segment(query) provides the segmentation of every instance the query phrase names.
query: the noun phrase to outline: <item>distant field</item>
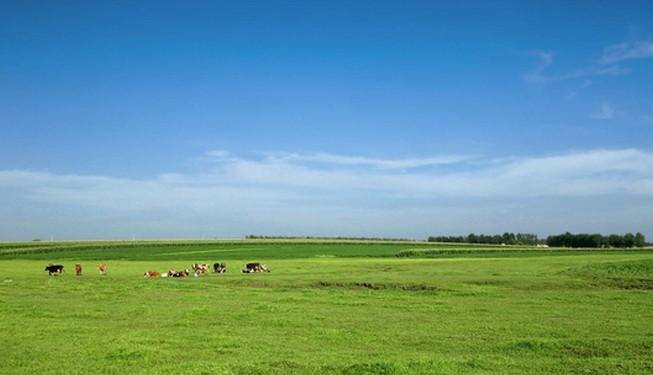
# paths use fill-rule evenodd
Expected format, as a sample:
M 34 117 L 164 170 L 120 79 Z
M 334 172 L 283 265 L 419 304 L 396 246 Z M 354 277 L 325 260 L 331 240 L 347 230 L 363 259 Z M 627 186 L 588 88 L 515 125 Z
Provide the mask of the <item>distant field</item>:
M 0 373 L 162 373 L 305 374 L 560 373 L 652 373 L 653 362 L 653 250 L 580 250 L 438 244 L 419 242 L 301 241 L 250 240 L 246 241 L 166 241 L 134 242 L 0 243 Z M 143 279 L 143 271 L 187 268 L 191 263 L 226 261 L 228 274 L 184 279 Z M 266 274 L 243 274 L 238 271 L 246 261 L 264 261 L 273 271 Z M 49 278 L 42 268 L 51 261 L 65 264 L 67 274 Z M 109 264 L 109 274 L 101 277 L 92 267 L 101 261 Z M 86 267 L 83 277 L 74 276 L 75 262 Z
M 255 240 L 232 241 L 182 241 L 106 242 L 32 243 L 0 244 L 0 259 L 91 259 L 106 260 L 113 259 L 136 260 L 213 259 L 240 259 L 248 257 L 274 259 L 286 259 L 321 256 L 393 256 L 402 249 L 429 246 L 424 242 L 375 242 L 353 241 L 323 241 Z M 447 248 L 456 246 L 446 245 Z
M 585 249 L 543 248 L 532 246 L 509 246 L 474 244 L 392 241 L 302 240 L 190 240 L 188 241 L 108 241 L 30 242 L 0 243 L 0 259 L 71 260 L 171 260 L 179 259 L 222 260 L 250 258 L 283 259 L 305 258 L 325 256 L 347 257 L 430 257 L 463 256 L 467 255 L 480 256 L 540 255 L 550 253 L 557 253 L 558 255 L 588 253 L 629 252 L 636 253 L 653 249 Z

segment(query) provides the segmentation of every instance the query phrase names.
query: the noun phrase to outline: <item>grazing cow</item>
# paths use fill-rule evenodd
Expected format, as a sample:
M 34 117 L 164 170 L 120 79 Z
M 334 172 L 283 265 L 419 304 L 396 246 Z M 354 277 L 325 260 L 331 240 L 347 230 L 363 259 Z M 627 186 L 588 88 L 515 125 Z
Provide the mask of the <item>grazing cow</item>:
M 45 267 L 44 271 L 48 271 L 49 275 L 49 276 L 61 274 L 64 272 L 64 266 L 60 264 L 49 264 Z
M 226 264 L 224 263 L 214 263 L 213 266 L 214 273 L 225 273 L 226 271 Z
M 107 264 L 101 263 L 103 264 L 98 264 L 98 270 L 101 275 L 106 275 L 107 271 Z
M 150 270 L 146 272 L 145 271 L 144 276 L 146 278 L 150 278 L 159 277 L 162 275 L 157 271 L 153 270 Z
M 209 267 L 208 264 L 193 264 L 191 268 L 192 268 L 195 274 L 199 276 L 207 272 L 208 272 Z
M 169 274 L 168 272 L 163 272 L 165 273 L 161 273 L 160 277 L 165 278 L 166 278 L 170 275 Z
M 82 274 L 82 266 L 80 264 L 76 264 L 75 267 L 76 274 L 77 276 L 81 276 Z
M 169 277 L 177 278 L 188 277 L 190 274 L 190 270 L 188 269 L 186 269 L 182 271 L 178 271 L 170 270 L 168 273 Z
M 246 268 L 241 271 L 244 273 L 266 272 L 270 272 L 270 270 L 263 264 L 257 262 L 255 263 L 247 263 L 245 267 Z

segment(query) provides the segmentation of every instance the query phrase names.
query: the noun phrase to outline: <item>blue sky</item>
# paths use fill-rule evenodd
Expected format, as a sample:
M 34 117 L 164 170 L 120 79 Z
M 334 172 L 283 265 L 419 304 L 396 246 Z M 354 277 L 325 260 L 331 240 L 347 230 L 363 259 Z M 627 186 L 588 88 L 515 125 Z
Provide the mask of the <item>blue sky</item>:
M 424 2 L 167 2 L 45 2 L 5 1 L 0 6 L 0 216 L 0 239 L 85 238 L 239 236 L 247 233 L 424 237 L 428 235 L 525 231 L 544 235 L 565 230 L 603 232 L 640 231 L 653 238 L 653 75 L 653 5 L 648 1 L 444 3 Z

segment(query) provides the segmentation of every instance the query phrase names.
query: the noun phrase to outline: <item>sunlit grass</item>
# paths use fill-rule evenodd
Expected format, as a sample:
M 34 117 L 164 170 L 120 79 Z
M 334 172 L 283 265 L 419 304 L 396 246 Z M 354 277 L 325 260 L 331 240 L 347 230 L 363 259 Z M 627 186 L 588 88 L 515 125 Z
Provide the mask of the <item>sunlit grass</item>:
M 645 373 L 653 371 L 653 298 L 651 288 L 653 252 L 565 253 L 514 254 L 507 256 L 424 258 L 399 258 L 394 255 L 411 244 L 351 244 L 298 243 L 246 245 L 136 247 L 124 249 L 75 249 L 53 253 L 23 254 L 27 259 L 0 259 L 0 333 L 3 345 L 0 354 L 0 373 L 316 373 L 397 373 L 414 374 L 487 372 L 502 373 Z M 151 269 L 162 271 L 189 267 L 192 262 L 226 261 L 229 272 L 185 279 L 143 279 L 142 273 Z M 258 260 L 272 268 L 271 274 L 240 274 L 244 262 Z M 42 269 L 49 261 L 64 263 L 68 272 L 64 276 L 50 277 Z M 108 275 L 102 276 L 93 268 L 100 260 L 109 263 Z M 83 277 L 74 276 L 74 263 L 81 263 L 85 268 Z

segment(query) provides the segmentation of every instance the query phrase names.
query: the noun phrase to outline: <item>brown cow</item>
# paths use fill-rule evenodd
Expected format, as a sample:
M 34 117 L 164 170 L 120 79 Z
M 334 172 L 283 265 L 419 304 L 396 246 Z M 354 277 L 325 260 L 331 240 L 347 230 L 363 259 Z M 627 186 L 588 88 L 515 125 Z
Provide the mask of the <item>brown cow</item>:
M 81 276 L 82 274 L 82 266 L 80 264 L 76 264 L 75 267 L 76 274 L 77 276 Z
M 147 278 L 160 277 L 161 275 L 158 271 L 152 270 L 150 270 L 144 273 L 144 277 Z
M 99 271 L 101 275 L 106 275 L 107 271 L 107 264 L 103 263 L 99 264 L 98 265 L 98 271 Z

